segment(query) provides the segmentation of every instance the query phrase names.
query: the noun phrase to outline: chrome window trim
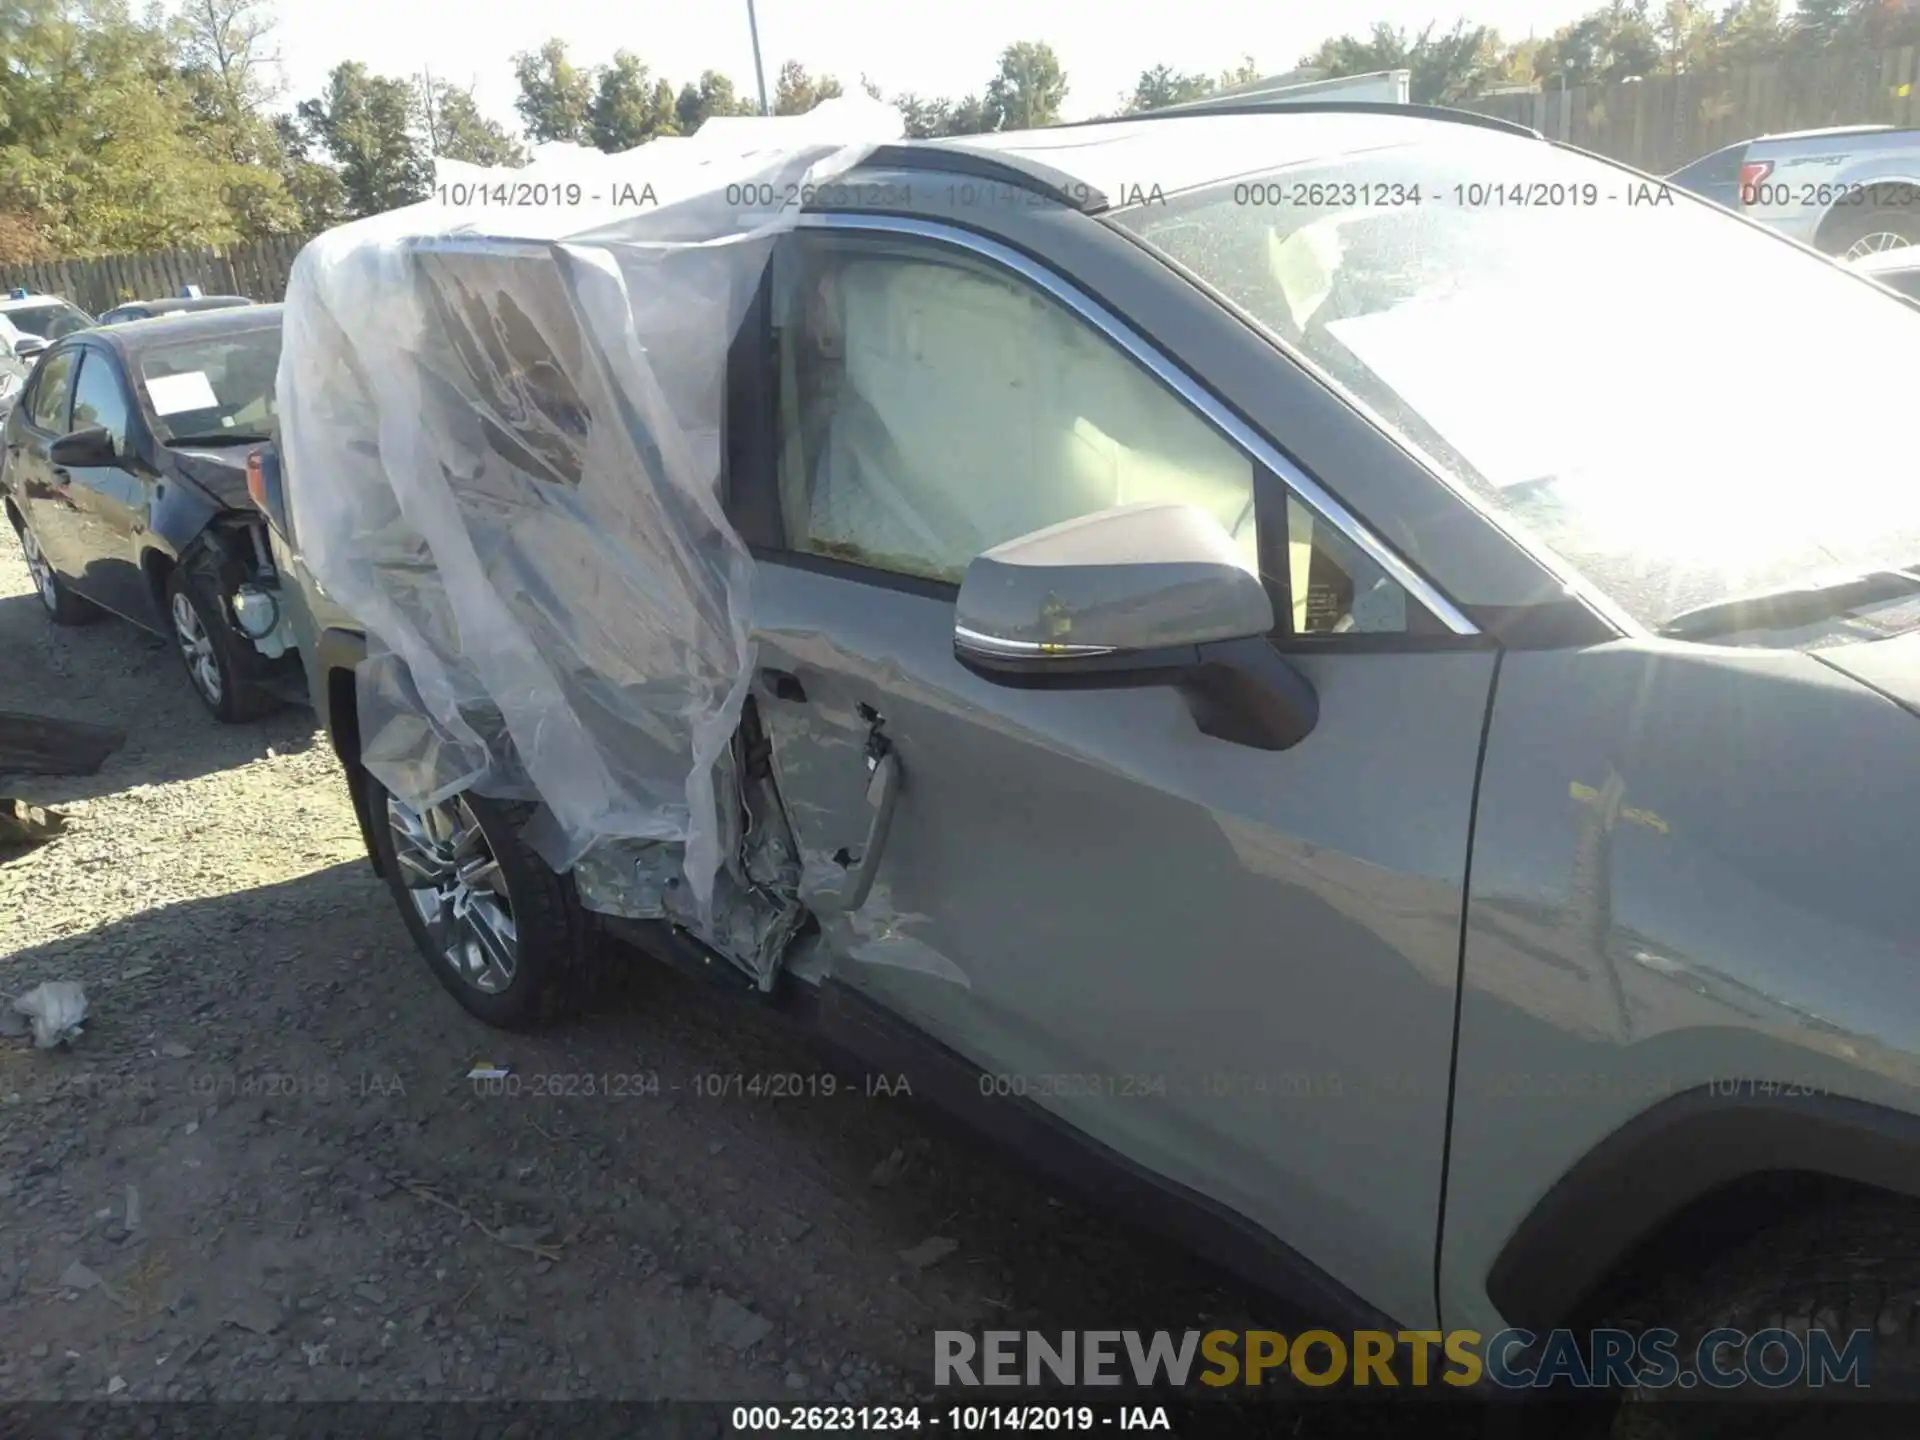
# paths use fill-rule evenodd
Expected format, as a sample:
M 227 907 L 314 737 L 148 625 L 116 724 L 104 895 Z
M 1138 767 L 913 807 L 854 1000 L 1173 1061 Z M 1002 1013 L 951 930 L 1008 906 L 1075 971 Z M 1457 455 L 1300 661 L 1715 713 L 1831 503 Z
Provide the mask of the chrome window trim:
M 954 628 L 955 641 L 967 650 L 987 656 L 1011 658 L 1079 658 L 1117 653 L 1111 646 L 1022 641 L 993 636 L 956 624 Z
M 1097 328 L 1177 394 L 1252 460 L 1275 474 L 1295 497 L 1364 553 L 1455 636 L 1475 636 L 1482 633 L 1463 612 L 1374 535 L 1338 501 L 1117 316 L 1057 274 L 996 241 L 947 224 L 897 217 L 844 213 L 802 213 L 796 222 L 803 229 L 849 231 L 930 239 L 982 257 L 1034 284 Z

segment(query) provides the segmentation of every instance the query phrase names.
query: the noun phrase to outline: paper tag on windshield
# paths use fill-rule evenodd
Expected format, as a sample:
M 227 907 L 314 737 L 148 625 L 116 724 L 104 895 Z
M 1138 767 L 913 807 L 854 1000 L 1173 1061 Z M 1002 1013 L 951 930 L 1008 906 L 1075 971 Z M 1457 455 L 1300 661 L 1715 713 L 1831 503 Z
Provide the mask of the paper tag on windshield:
M 146 383 L 156 413 L 162 416 L 195 411 L 218 409 L 220 404 L 205 372 L 190 372 L 181 374 L 149 377 Z

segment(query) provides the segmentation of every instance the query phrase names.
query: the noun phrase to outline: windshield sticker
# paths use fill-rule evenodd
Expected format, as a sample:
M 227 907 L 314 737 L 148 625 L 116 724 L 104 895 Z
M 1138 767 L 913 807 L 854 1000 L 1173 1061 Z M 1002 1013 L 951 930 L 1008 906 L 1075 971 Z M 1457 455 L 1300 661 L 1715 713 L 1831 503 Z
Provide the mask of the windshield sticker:
M 156 413 L 163 416 L 196 411 L 219 409 L 219 402 L 205 372 L 196 371 L 180 374 L 148 377 L 146 383 Z

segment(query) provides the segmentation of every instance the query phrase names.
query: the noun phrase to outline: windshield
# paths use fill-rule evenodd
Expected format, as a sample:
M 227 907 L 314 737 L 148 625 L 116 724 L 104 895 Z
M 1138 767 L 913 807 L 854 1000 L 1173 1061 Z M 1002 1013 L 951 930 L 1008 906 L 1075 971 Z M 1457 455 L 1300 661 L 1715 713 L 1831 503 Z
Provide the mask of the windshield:
M 83 312 L 63 302 L 50 302 L 45 304 L 11 308 L 6 313 L 9 320 L 20 332 L 41 336 L 50 341 L 58 340 L 80 329 L 92 327 L 94 321 Z
M 1837 571 L 1920 563 L 1920 496 L 1911 449 L 1897 439 L 1912 387 L 1908 358 L 1920 344 L 1920 311 L 1841 269 L 1656 182 L 1533 140 L 1448 126 L 1443 139 L 1322 160 L 1129 208 L 1113 217 L 1246 310 L 1436 464 L 1574 564 L 1637 621 L 1654 628 L 1684 609 Z
M 277 325 L 155 346 L 138 352 L 135 361 L 161 443 L 214 443 L 268 438 L 275 413 L 275 384 L 282 333 Z

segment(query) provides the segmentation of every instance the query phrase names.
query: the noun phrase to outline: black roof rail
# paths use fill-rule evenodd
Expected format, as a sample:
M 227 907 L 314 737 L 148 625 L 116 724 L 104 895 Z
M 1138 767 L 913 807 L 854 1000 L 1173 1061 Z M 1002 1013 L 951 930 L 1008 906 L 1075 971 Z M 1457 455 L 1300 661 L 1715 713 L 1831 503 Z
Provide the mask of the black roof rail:
M 1089 215 L 1108 209 L 1111 201 L 1099 188 L 1046 164 L 1023 157 L 1008 158 L 991 151 L 966 147 L 967 135 L 928 140 L 878 144 L 861 159 L 861 168 L 933 171 L 1015 188 L 1036 194 Z
M 1454 108 L 1382 101 L 1288 100 L 1276 98 L 1216 105 L 1197 102 L 1104 119 L 1073 122 L 1054 128 L 1075 128 L 1083 126 L 1197 116 L 1271 114 L 1284 111 L 1308 113 L 1345 112 L 1405 116 L 1470 126 L 1544 140 L 1541 132 L 1507 119 Z

